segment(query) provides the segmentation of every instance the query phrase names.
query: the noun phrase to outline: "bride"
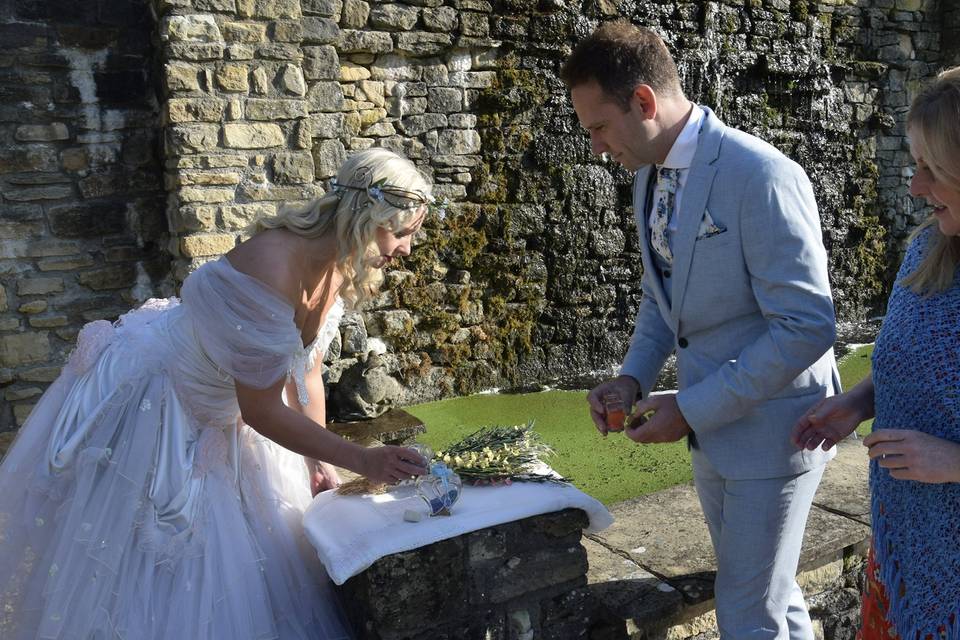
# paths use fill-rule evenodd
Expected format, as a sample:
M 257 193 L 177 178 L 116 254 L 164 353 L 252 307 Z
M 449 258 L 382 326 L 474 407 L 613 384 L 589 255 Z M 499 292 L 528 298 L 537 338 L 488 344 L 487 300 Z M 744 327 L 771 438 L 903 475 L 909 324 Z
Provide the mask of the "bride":
M 333 465 L 353 470 L 381 483 L 424 473 L 422 457 L 403 447 L 363 448 L 327 431 L 320 363 L 346 305 L 355 307 L 374 294 L 386 265 L 406 254 L 433 201 L 428 184 L 410 161 L 382 148 L 357 152 L 344 163 L 329 193 L 305 207 L 291 208 L 258 223 L 257 233 L 218 260 L 202 265 L 183 283 L 182 300 L 152 300 L 112 324 L 100 320 L 84 327 L 65 370 L 41 398 L 0 467 L 0 634 L 1 638 L 226 640 L 348 638 L 350 634 L 328 580 L 301 532 L 301 515 L 314 493 L 339 485 Z

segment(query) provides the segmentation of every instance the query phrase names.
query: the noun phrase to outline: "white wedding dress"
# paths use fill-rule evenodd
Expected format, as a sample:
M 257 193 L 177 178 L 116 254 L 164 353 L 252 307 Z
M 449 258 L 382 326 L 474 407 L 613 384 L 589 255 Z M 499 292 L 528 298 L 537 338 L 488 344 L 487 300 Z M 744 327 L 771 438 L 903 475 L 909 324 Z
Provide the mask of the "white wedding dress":
M 330 343 L 344 309 L 338 300 L 313 344 L 303 348 L 290 303 L 259 281 L 234 269 L 226 258 L 200 266 L 184 283 L 181 300 L 151 300 L 113 325 L 103 320 L 86 325 L 64 371 L 41 398 L 0 466 L 0 639 L 171 640 L 337 639 L 350 637 L 332 586 L 302 532 L 301 516 L 312 497 L 304 459 L 268 440 L 240 421 L 233 380 L 261 389 L 288 375 L 298 382 L 299 395 L 304 396 L 303 377 Z

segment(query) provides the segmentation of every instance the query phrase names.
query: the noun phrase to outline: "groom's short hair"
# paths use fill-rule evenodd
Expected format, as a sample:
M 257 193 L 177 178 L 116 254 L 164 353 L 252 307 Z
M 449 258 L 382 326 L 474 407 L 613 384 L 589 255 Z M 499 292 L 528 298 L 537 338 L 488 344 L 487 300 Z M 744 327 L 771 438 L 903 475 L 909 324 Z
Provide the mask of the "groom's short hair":
M 664 41 L 652 30 L 634 25 L 624 20 L 605 22 L 590 35 L 578 43 L 562 67 L 559 75 L 569 89 L 595 80 L 602 90 L 611 97 L 626 111 L 630 109 L 630 99 L 636 86 L 643 84 L 649 85 L 657 94 L 665 96 L 683 94 L 676 65 Z

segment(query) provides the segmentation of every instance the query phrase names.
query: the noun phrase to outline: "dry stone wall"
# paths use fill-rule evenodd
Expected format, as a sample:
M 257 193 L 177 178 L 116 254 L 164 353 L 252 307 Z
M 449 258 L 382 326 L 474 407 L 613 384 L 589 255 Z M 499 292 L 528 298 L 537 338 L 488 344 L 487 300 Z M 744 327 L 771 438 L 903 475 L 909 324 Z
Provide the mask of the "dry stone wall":
M 149 296 L 173 292 L 172 282 L 168 282 L 169 260 L 161 250 L 167 225 L 163 215 L 163 186 L 156 152 L 158 104 L 151 43 L 154 25 L 146 3 L 133 0 L 0 0 L 0 388 L 0 432 L 22 423 L 45 386 L 56 377 L 82 323 L 101 318 L 115 318 L 117 314 Z
M 0 384 L 5 385 L 0 430 L 13 428 L 58 369 L 82 321 L 109 315 L 147 295 L 168 295 L 191 270 L 235 246 L 252 219 L 319 194 L 349 151 L 380 145 L 403 152 L 433 177 L 438 193 L 454 202 L 445 221 L 430 220 L 427 240 L 388 277 L 383 294 L 363 313 L 348 314 L 328 355 L 331 412 L 342 417 L 373 415 L 390 406 L 493 387 L 522 387 L 611 371 L 624 353 L 639 298 L 640 260 L 630 204 L 630 176 L 616 165 L 593 158 L 557 73 L 571 46 L 603 20 L 624 17 L 660 32 L 676 55 L 687 95 L 712 107 L 728 123 L 768 139 L 804 166 L 812 178 L 820 205 L 839 314 L 854 319 L 880 311 L 905 238 L 924 213 L 905 191 L 911 168 L 903 123 L 910 99 L 922 80 L 957 58 L 957 9 L 942 0 L 585 0 L 410 0 L 401 3 L 352 0 L 100 0 L 81 9 L 66 0 L 0 0 L 3 36 L 0 42 L 0 204 Z

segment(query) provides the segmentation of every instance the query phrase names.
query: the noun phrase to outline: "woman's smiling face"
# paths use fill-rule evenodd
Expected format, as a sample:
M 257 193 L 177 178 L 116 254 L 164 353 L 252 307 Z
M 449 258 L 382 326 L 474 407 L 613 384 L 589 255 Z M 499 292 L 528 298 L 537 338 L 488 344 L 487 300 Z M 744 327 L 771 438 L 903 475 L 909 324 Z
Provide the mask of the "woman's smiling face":
M 942 177 L 938 178 L 916 145 L 911 142 L 911 152 L 916 162 L 916 169 L 910 185 L 910 194 L 916 197 L 924 198 L 931 207 L 938 221 L 940 231 L 946 236 L 960 236 L 960 190 L 946 183 Z

